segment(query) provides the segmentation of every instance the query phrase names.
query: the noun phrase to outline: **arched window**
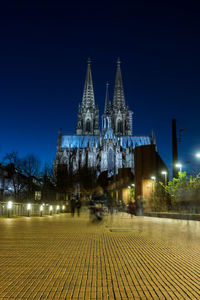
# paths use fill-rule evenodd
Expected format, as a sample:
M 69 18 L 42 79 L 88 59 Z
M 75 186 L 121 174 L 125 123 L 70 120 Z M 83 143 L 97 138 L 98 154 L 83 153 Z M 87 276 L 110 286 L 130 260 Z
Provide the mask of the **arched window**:
M 121 120 L 119 120 L 117 124 L 117 132 L 122 134 L 123 132 L 123 125 Z
M 89 132 L 91 131 L 91 126 L 90 121 L 91 120 L 87 119 L 86 124 L 86 131 Z

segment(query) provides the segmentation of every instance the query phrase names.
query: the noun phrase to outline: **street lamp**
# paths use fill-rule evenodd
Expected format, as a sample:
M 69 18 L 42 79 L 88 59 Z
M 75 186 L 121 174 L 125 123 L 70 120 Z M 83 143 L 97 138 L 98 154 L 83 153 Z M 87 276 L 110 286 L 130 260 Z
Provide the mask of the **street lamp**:
M 162 171 L 161 174 L 164 175 L 165 185 L 167 184 L 167 172 L 166 171 Z
M 30 214 L 31 204 L 27 204 L 28 217 L 30 217 Z
M 178 163 L 175 165 L 178 169 L 179 167 L 179 172 L 182 173 L 182 164 L 180 163 Z
M 154 202 L 155 196 L 155 185 L 156 177 L 155 176 L 151 176 L 152 182 L 152 188 L 153 200 Z
M 53 208 L 51 204 L 49 208 L 50 212 L 50 215 L 52 215 L 52 212 Z
M 10 212 L 12 208 L 12 203 L 13 205 L 12 201 L 8 201 L 7 207 L 8 211 L 8 219 L 10 216 Z
M 57 204 L 56 209 L 57 214 L 60 208 L 59 204 L 58 206 Z
M 64 212 L 65 206 L 64 204 L 62 207 L 62 212 Z

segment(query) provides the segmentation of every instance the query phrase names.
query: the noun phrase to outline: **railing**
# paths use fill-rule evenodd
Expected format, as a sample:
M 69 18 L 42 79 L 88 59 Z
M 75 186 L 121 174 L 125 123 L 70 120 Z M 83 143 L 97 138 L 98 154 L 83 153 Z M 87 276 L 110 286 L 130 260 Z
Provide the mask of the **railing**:
M 68 206 L 61 204 L 63 203 L 49 204 L 44 204 L 18 203 L 17 203 L 9 201 L 7 202 L 0 202 L 0 217 L 6 216 L 4 217 L 21 216 L 29 216 L 27 217 L 33 216 L 37 216 L 52 215 L 60 213 L 69 212 L 69 210 Z

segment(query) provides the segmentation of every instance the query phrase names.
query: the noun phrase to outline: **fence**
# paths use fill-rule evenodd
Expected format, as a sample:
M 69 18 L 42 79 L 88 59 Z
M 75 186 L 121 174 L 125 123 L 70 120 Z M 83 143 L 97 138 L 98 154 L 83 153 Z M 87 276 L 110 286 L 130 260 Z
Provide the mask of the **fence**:
M 0 216 L 10 217 L 13 216 L 34 216 L 51 215 L 59 213 L 69 212 L 67 211 L 69 210 L 67 206 L 62 204 L 35 204 L 19 203 L 15 203 L 10 201 L 8 202 L 0 202 Z

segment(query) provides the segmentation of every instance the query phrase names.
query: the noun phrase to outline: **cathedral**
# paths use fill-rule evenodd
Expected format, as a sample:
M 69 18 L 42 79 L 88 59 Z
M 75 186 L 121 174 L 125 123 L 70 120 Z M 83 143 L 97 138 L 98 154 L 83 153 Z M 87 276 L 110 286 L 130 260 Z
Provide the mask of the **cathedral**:
M 102 116 L 102 127 L 100 131 L 99 118 L 99 109 L 95 101 L 91 69 L 91 62 L 89 58 L 87 69 L 83 93 L 82 102 L 79 104 L 78 109 L 77 123 L 74 135 L 59 133 L 57 144 L 56 165 L 63 164 L 71 167 L 74 172 L 85 165 L 90 168 L 95 168 L 99 174 L 104 171 L 108 171 L 108 177 L 118 173 L 118 168 L 131 168 L 133 175 L 134 173 L 134 148 L 137 146 L 155 144 L 154 136 L 134 136 L 132 133 L 132 119 L 133 113 L 129 108 L 125 101 L 122 77 L 121 72 L 120 61 L 118 58 L 113 97 L 112 101 L 110 101 L 108 86 L 107 83 L 106 90 L 105 103 L 104 112 Z

